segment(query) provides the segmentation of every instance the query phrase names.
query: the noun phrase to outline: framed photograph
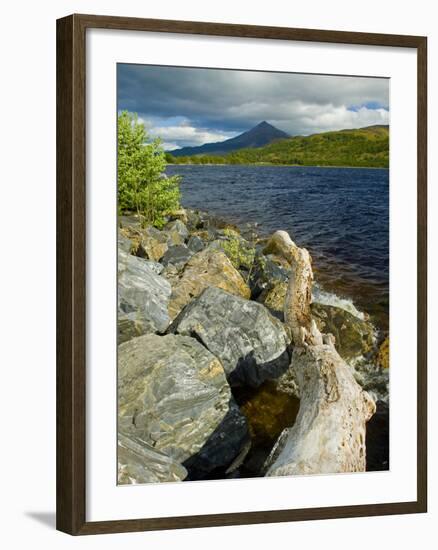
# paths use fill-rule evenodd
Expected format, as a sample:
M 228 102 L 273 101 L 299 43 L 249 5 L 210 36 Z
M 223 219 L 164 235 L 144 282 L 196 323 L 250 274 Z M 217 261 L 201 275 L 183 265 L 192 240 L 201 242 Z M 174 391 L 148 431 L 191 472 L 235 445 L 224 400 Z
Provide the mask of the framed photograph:
M 427 54 L 425 37 L 83 15 L 70 15 L 57 21 L 57 529 L 73 535 L 426 512 L 427 508 L 426 370 Z

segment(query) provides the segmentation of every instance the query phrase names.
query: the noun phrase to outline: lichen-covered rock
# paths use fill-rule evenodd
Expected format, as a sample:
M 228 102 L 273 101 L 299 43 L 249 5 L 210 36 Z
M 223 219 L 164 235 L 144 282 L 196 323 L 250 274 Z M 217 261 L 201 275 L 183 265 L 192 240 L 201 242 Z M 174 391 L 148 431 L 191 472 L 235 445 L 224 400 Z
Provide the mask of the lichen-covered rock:
M 257 301 L 265 305 L 274 315 L 280 319 L 284 319 L 284 307 L 288 285 L 287 281 L 283 282 L 278 282 L 272 287 L 263 291 L 262 292 L 257 299 Z
M 295 370 L 290 366 L 279 378 L 275 380 L 275 385 L 277 390 L 282 393 L 286 394 L 296 399 L 300 399 L 300 389 Z
M 222 229 L 231 229 L 235 231 L 239 232 L 239 229 L 236 225 L 221 217 L 210 213 L 201 211 L 196 211 L 199 218 L 198 229 L 211 229 L 215 231 Z
M 136 256 L 140 259 L 140 263 L 136 260 L 130 260 L 130 263 L 135 266 L 141 265 L 142 266 L 147 266 L 151 270 L 158 275 L 160 275 L 164 269 L 164 267 L 161 263 L 143 258 Z M 119 276 L 123 270 L 126 263 L 126 257 L 124 254 L 123 257 L 119 257 L 117 261 L 121 262 L 119 268 Z M 125 251 L 121 246 L 121 252 L 124 253 Z M 120 271 L 121 267 L 122 271 Z
M 117 325 L 117 340 L 118 344 L 123 343 L 135 337 L 141 336 L 144 332 L 144 326 L 142 322 L 136 320 L 122 314 L 121 314 L 119 310 Z
M 133 243 L 132 242 L 123 232 L 119 231 L 118 234 L 118 249 L 120 249 L 125 252 L 129 254 L 131 251 L 133 247 Z
M 131 249 L 127 251 L 139 257 L 158 261 L 167 249 L 170 238 L 168 235 L 154 227 L 150 226 L 144 227 L 144 219 L 140 216 L 132 214 L 119 217 L 120 226 L 119 230 L 119 234 L 131 241 Z
M 119 431 L 129 437 L 139 439 L 179 463 L 184 463 L 191 479 L 201 478 L 212 470 L 227 467 L 240 452 L 247 438 L 247 424 L 234 402 L 221 362 L 194 338 L 170 334 L 163 336 L 150 334 L 133 339 L 119 346 L 118 367 Z
M 349 361 L 355 358 L 366 355 L 373 350 L 376 341 L 374 327 L 370 322 L 360 319 L 343 309 L 315 303 L 311 305 L 312 314 L 316 321 L 318 327 L 321 332 L 334 334 L 335 340 L 335 346 L 338 352 L 344 360 Z
M 150 226 L 141 231 L 139 245 L 150 260 L 159 261 L 168 249 L 169 245 L 169 235 L 151 226 Z
M 197 235 L 191 235 L 187 243 L 187 247 L 194 253 L 202 251 L 205 247 L 205 244 L 203 240 Z
M 278 283 L 287 282 L 289 278 L 289 271 L 282 262 L 277 260 L 275 255 L 264 255 L 258 252 L 255 257 L 249 282 L 253 298 L 257 298 L 263 291 L 267 291 L 275 287 Z
M 389 337 L 387 336 L 380 345 L 377 356 L 377 362 L 380 368 L 384 369 L 388 369 L 389 367 Z
M 334 334 L 335 338 L 335 347 L 342 358 L 348 361 L 371 352 L 375 345 L 375 331 L 373 325 L 365 319 L 360 318 L 356 316 L 344 309 L 319 303 L 311 303 L 311 309 L 312 315 L 316 322 L 318 328 L 321 332 Z M 288 286 L 288 282 L 280 282 L 270 289 L 262 292 L 258 299 L 258 301 L 264 304 L 270 311 L 280 319 L 284 319 L 284 308 Z
M 164 231 L 169 237 L 169 244 L 174 245 L 180 245 L 184 243 L 189 236 L 189 232 L 186 226 L 179 218 L 175 220 L 170 222 L 165 226 Z
M 143 441 L 139 439 L 128 437 L 119 432 L 117 457 L 118 465 L 118 484 L 138 484 L 162 482 L 175 482 L 184 480 L 187 476 L 187 471 L 185 467 L 173 459 L 158 451 Z
M 281 375 L 289 366 L 288 339 L 282 323 L 272 316 L 265 307 L 260 304 L 232 295 L 218 288 L 210 287 L 188 305 L 173 323 L 172 330 L 180 334 L 196 336 L 210 351 L 220 359 L 231 385 L 244 385 L 257 386 L 267 379 L 273 379 Z
M 118 315 L 119 341 L 124 341 L 136 335 L 154 332 L 164 332 L 170 323 L 170 319 L 167 306 L 168 306 L 171 290 L 169 282 L 156 273 L 155 265 L 143 259 L 128 254 L 119 248 L 118 255 Z
M 178 245 L 170 246 L 166 252 L 161 259 L 161 264 L 164 266 L 173 265 L 179 270 L 183 268 L 187 263 L 193 255 L 193 253 L 187 246 L 183 244 Z
M 374 400 L 379 400 L 387 402 L 389 398 L 389 369 L 382 368 L 367 360 L 355 362 L 353 374 L 356 380 L 361 386 L 366 391 L 371 395 Z
M 126 214 L 128 215 L 123 215 L 119 217 L 119 223 L 121 227 L 138 230 L 141 230 L 142 224 L 142 217 L 136 214 Z
M 169 305 L 169 312 L 173 320 L 185 306 L 205 289 L 211 286 L 223 289 L 231 294 L 246 298 L 250 298 L 250 290 L 239 272 L 233 266 L 230 261 L 224 253 L 217 250 L 206 248 L 206 249 L 192 256 L 180 276 L 171 278 L 172 292 Z
M 174 211 L 167 217 L 171 220 L 169 221 L 179 220 L 186 225 L 188 224 L 189 218 L 189 213 L 186 209 L 182 208 L 179 209 Z
M 246 417 L 241 412 L 234 399 L 232 397 L 229 402 L 229 410 L 219 426 L 210 436 L 205 444 L 199 452 L 183 462 L 183 466 L 188 470 L 188 480 L 198 480 L 207 478 L 211 478 L 211 472 L 220 471 L 220 477 L 224 477 L 224 472 L 227 473 L 235 468 L 235 463 L 241 459 L 248 451 L 250 444 L 250 439 Z
M 158 275 L 159 275 L 163 272 L 164 268 L 164 267 L 161 263 L 150 260 L 143 260 L 149 268 L 153 271 Z
M 301 394 L 300 409 L 295 423 L 279 440 L 267 462 L 267 476 L 279 476 L 366 471 L 366 423 L 375 412 L 375 403 L 367 393 L 363 391 L 354 379 L 350 369 L 341 358 L 331 344 L 323 344 L 294 349 L 292 364 L 297 374 Z
M 201 228 L 202 224 L 201 216 L 198 210 L 186 209 L 187 221 L 182 220 L 187 226 L 190 230 L 191 231 Z

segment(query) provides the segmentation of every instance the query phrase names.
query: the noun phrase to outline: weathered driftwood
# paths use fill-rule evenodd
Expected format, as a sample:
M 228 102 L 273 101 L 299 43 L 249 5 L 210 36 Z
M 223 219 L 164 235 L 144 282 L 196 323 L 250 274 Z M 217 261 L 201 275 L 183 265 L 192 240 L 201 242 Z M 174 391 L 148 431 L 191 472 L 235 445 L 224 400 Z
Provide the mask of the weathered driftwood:
M 298 247 L 291 239 L 288 233 L 284 231 L 277 231 L 272 236 L 267 246 L 266 250 L 272 252 L 285 258 L 290 264 L 292 268 L 284 305 L 284 312 L 285 322 L 291 330 L 293 340 L 295 344 L 299 346 L 314 343 L 313 338 L 319 339 L 318 331 L 314 332 L 316 328 L 313 323 L 310 309 L 313 275 L 310 255 L 306 249 Z
M 366 449 L 365 445 L 366 423 L 375 411 L 374 401 L 355 381 L 348 366 L 340 357 L 331 343 L 298 348 L 294 350 L 292 362 L 300 388 L 301 397 L 299 413 L 293 427 L 288 430 L 287 436 L 282 438 L 268 461 L 268 476 L 366 471 Z
M 298 383 L 301 399 L 299 412 L 295 424 L 281 435 L 266 464 L 268 476 L 364 471 L 366 467 L 366 450 L 365 445 L 366 423 L 375 411 L 375 402 L 356 382 L 350 368 L 336 352 L 334 336 L 321 334 L 312 318 L 310 307 L 313 276 L 310 256 L 307 250 L 298 248 L 285 231 L 278 231 L 272 237 L 266 248 L 284 257 L 292 265 L 292 273 L 290 278 L 284 306 L 285 322 L 290 328 L 295 346 L 290 367 Z

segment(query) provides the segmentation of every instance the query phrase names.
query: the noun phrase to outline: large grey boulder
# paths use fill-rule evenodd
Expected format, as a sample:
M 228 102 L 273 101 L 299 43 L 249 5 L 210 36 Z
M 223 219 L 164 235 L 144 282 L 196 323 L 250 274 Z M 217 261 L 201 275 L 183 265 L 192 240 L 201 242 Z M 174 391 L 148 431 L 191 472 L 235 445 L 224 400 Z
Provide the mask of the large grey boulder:
M 143 441 L 135 438 L 128 437 L 120 433 L 118 437 L 118 450 L 117 454 L 118 466 L 118 484 L 138 484 L 162 482 L 171 481 L 169 482 L 182 481 L 187 477 L 187 472 L 186 468 L 173 459 L 158 451 Z
M 200 214 L 197 210 L 186 209 L 187 222 L 186 223 L 183 219 L 182 221 L 187 224 L 187 227 L 192 231 L 198 229 L 202 226 L 202 222 Z
M 220 288 L 232 294 L 241 296 L 245 298 L 250 298 L 250 290 L 242 276 L 235 268 L 227 257 L 222 251 L 206 248 L 192 256 L 182 272 L 176 275 L 168 273 L 165 274 L 171 282 L 172 288 L 172 293 L 169 305 L 169 311 L 173 320 L 186 305 L 199 295 L 206 288 L 212 286 Z
M 267 288 L 261 292 L 261 294 L 257 297 L 257 301 L 263 304 L 268 308 L 271 313 L 281 320 L 284 320 L 284 307 L 287 291 L 288 285 L 288 281 L 284 281 L 282 282 L 277 282 L 274 286 Z
M 196 336 L 204 345 L 208 349 L 221 360 L 231 385 L 242 385 L 259 386 L 263 381 L 279 377 L 289 366 L 288 338 L 281 322 L 274 318 L 265 307 L 260 304 L 237 297 L 215 287 L 209 287 L 195 300 L 186 307 L 172 325 L 172 330 L 179 334 Z
M 133 215 L 129 216 L 121 216 L 119 220 L 120 224 L 119 230 L 119 234 L 131 241 L 131 247 L 130 252 L 137 256 L 155 261 L 159 261 L 166 251 L 168 247 L 172 242 L 169 234 L 152 226 L 143 227 L 143 220 L 138 216 Z
M 170 283 L 157 274 L 157 264 L 129 254 L 119 248 L 118 255 L 118 321 L 119 343 L 138 335 L 155 332 L 164 332 L 170 323 L 170 319 L 167 307 L 169 302 L 171 291 Z
M 316 322 L 317 327 L 321 332 L 334 334 L 335 340 L 335 346 L 338 352 L 344 360 L 350 361 L 367 355 L 375 349 L 376 341 L 375 330 L 371 322 L 364 318 L 359 317 L 342 308 L 315 302 L 310 305 L 312 317 Z M 280 319 L 284 319 L 284 309 L 288 286 L 288 282 L 277 283 L 273 288 L 262 292 L 258 299 L 258 301 L 264 304 L 272 313 Z
M 172 211 L 167 217 L 170 221 L 178 220 L 182 221 L 186 226 L 189 221 L 189 213 L 186 209 L 182 208 L 180 208 L 180 209 Z
M 169 236 L 169 240 L 171 244 L 175 245 L 179 245 L 184 243 L 189 236 L 189 232 L 186 226 L 179 218 L 175 220 L 170 222 L 166 225 L 164 229 L 165 233 Z
M 234 401 L 220 361 L 194 338 L 171 334 L 164 336 L 151 334 L 135 338 L 119 346 L 118 367 L 119 431 L 131 438 L 139 439 L 177 462 L 185 465 L 189 472 L 189 479 L 201 479 L 211 471 L 228 467 L 244 446 L 248 436 L 247 423 Z
M 367 320 L 358 318 L 344 309 L 317 303 L 311 305 L 312 314 L 321 332 L 334 334 L 335 340 L 335 345 L 338 352 L 344 360 L 348 361 L 365 356 L 374 350 L 376 345 L 376 338 L 374 326 Z
M 205 244 L 203 240 L 198 236 L 196 235 L 192 235 L 189 239 L 187 243 L 188 248 L 194 253 L 199 252 L 205 248 Z
M 137 230 L 141 229 L 142 225 L 142 217 L 136 214 L 127 214 L 129 215 L 125 215 L 119 216 L 119 220 L 118 220 L 121 227 L 130 228 Z
M 131 240 L 125 235 L 121 232 L 119 230 L 118 235 L 118 249 L 120 249 L 127 253 L 130 253 L 133 247 L 133 244 Z
M 212 477 L 208 475 L 215 470 L 221 473 L 220 477 L 236 468 L 236 462 L 241 461 L 247 453 L 251 445 L 248 427 L 247 420 L 232 397 L 229 402 L 229 409 L 226 415 L 220 424 L 212 433 L 205 444 L 198 453 L 189 458 L 183 463 L 188 472 L 187 480 L 195 480 Z
M 164 255 L 161 260 L 163 266 L 173 265 L 179 270 L 183 268 L 194 254 L 184 243 L 179 245 L 175 245 L 170 247 Z
M 139 250 L 138 255 L 144 255 L 151 260 L 155 261 L 159 261 L 168 249 L 170 239 L 168 234 L 151 226 L 149 226 L 140 232 L 139 241 Z
M 253 298 L 258 298 L 262 292 L 267 292 L 279 283 L 283 283 L 288 282 L 290 266 L 273 254 L 265 255 L 258 252 L 255 257 L 249 281 L 252 295 Z

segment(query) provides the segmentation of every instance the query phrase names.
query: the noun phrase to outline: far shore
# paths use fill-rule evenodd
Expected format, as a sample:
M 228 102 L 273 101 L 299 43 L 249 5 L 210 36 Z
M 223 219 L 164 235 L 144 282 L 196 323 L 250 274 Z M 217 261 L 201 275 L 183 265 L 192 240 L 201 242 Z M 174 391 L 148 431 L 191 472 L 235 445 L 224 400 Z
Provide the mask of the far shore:
M 264 166 L 287 167 L 314 168 L 334 168 L 338 169 L 342 168 L 357 169 L 368 169 L 385 170 L 389 170 L 389 167 L 363 166 L 353 166 L 331 165 L 310 165 L 288 164 L 264 163 L 191 163 L 187 162 L 183 163 L 175 163 L 167 162 L 167 166 L 250 166 Z

